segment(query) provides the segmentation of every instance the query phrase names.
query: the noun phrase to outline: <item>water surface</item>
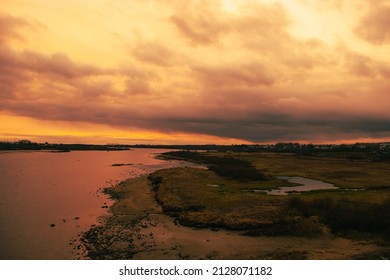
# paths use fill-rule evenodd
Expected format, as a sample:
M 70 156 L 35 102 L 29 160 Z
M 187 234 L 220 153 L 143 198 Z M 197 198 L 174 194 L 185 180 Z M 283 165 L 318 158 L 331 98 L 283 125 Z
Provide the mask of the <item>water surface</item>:
M 243 191 L 256 192 L 260 192 L 265 193 L 268 195 L 281 195 L 298 194 L 302 192 L 306 192 L 318 190 L 322 190 L 339 189 L 335 185 L 318 180 L 303 177 L 295 176 L 279 176 L 276 178 L 280 179 L 285 180 L 289 182 L 297 184 L 296 186 L 289 186 L 266 190 L 264 189 L 250 189 L 252 190 L 243 189 Z
M 97 223 L 98 217 L 107 214 L 107 208 L 101 208 L 111 203 L 106 196 L 101 194 L 99 190 L 106 186 L 114 184 L 124 179 L 149 173 L 162 168 L 178 166 L 185 166 L 183 162 L 157 160 L 154 155 L 165 151 L 150 149 L 135 149 L 128 151 L 77 151 L 66 153 L 36 152 L 21 151 L 13 152 L 0 152 L 0 259 L 77 259 L 80 252 L 77 248 L 78 244 L 78 236 L 92 225 Z M 111 166 L 118 163 L 131 164 L 122 166 Z
M 272 195 L 287 195 L 290 193 L 296 193 L 312 191 L 317 190 L 322 190 L 337 189 L 337 187 L 332 184 L 328 183 L 318 180 L 307 178 L 296 176 L 291 177 L 287 176 L 280 176 L 277 178 L 281 179 L 289 181 L 289 182 L 298 184 L 300 184 L 296 186 L 282 187 L 275 189 L 270 190 L 266 192 L 267 194 Z

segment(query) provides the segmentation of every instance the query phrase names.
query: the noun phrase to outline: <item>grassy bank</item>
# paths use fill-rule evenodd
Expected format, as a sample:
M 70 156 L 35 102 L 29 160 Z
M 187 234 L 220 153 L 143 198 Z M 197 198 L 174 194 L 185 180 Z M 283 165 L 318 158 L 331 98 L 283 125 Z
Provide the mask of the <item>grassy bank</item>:
M 196 163 L 207 165 L 209 169 L 216 173 L 218 175 L 224 178 L 228 179 L 237 180 L 242 182 L 259 181 L 264 181 L 268 178 L 250 162 L 242 159 L 229 157 L 221 155 L 216 156 L 204 153 L 193 152 L 189 151 L 174 151 L 164 154 L 165 158 L 178 159 L 183 159 L 195 162 Z
M 245 183 L 225 179 L 208 170 L 195 169 L 191 168 L 176 168 L 174 169 L 160 170 L 150 175 L 149 180 L 153 183 L 156 199 L 163 208 L 164 212 L 172 216 L 176 217 L 181 224 L 196 227 L 207 227 L 216 228 L 239 229 L 250 228 L 263 223 L 270 223 L 279 213 L 283 207 L 284 201 L 280 198 L 274 198 L 264 195 L 260 195 L 249 192 L 243 192 L 240 188 L 257 188 L 262 184 L 264 188 L 268 188 L 272 185 L 276 186 L 282 182 L 275 181 L 269 182 L 249 183 Z M 262 203 L 258 204 L 260 196 Z
M 195 227 L 222 228 L 236 230 L 241 230 L 243 234 L 277 236 L 283 235 L 311 237 L 329 233 L 340 235 L 352 235 L 364 238 L 368 235 L 388 241 L 390 222 L 390 173 L 390 166 L 388 162 L 369 162 L 363 156 L 361 160 L 351 160 L 348 156 L 338 157 L 334 155 L 298 156 L 294 154 L 266 153 L 232 153 L 210 152 L 206 153 L 184 152 L 174 152 L 164 155 L 169 158 L 185 159 L 208 165 L 211 169 L 203 170 L 187 168 L 181 169 L 160 170 L 149 176 L 149 180 L 153 183 L 156 199 L 162 205 L 164 212 L 176 218 L 180 224 Z M 293 196 L 272 196 L 257 192 L 248 192 L 247 190 L 269 189 L 287 185 L 286 181 L 281 181 L 274 177 L 280 175 L 299 176 L 317 179 L 332 183 L 339 187 L 339 190 L 310 192 Z M 225 166 L 221 162 L 242 165 L 243 175 L 232 172 L 227 175 L 218 171 Z M 262 176 L 246 176 L 253 169 Z
M 98 259 L 300 259 L 373 259 L 390 258 L 389 234 L 390 216 L 389 163 L 351 159 L 346 156 L 325 155 L 305 156 L 283 153 L 241 153 L 209 152 L 201 153 L 176 152 L 163 155 L 164 158 L 187 160 L 206 165 L 210 169 L 176 168 L 156 171 L 148 176 L 130 179 L 104 191 L 116 202 L 109 208 L 113 214 L 104 224 L 93 227 L 83 235 L 83 243 L 87 250 L 89 258 Z M 301 176 L 317 179 L 336 184 L 341 189 L 335 190 L 310 192 L 285 196 L 274 196 L 252 190 L 264 190 L 291 185 L 286 181 L 278 179 L 278 175 Z

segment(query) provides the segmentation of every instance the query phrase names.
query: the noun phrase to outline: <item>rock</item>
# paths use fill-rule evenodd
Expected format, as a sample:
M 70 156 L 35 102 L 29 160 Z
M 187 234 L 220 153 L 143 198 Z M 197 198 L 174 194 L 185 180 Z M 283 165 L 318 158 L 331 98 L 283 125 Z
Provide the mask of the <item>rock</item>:
M 57 225 L 53 224 L 50 224 L 50 227 L 55 227 Z

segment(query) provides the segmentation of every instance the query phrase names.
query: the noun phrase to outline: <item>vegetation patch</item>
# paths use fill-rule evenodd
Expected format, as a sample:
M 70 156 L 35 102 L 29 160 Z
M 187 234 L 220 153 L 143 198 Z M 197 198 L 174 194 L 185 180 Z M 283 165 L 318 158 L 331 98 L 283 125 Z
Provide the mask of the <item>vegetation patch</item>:
M 242 235 L 257 236 L 290 236 L 313 237 L 331 233 L 346 236 L 368 237 L 374 240 L 388 240 L 390 235 L 390 193 L 388 189 L 390 180 L 389 163 L 385 162 L 368 161 L 363 153 L 352 161 L 345 151 L 342 156 L 334 152 L 311 155 L 298 155 L 293 153 L 247 152 L 230 153 L 222 152 L 205 152 L 201 153 L 184 151 L 165 153 L 164 157 L 172 159 L 184 159 L 207 165 L 210 170 L 203 170 L 188 168 L 180 169 L 160 170 L 148 177 L 153 182 L 156 199 L 163 208 L 164 212 L 174 217 L 180 224 L 195 227 L 222 228 L 242 231 Z M 278 180 L 276 176 L 300 176 L 332 183 L 341 188 L 337 190 L 326 190 L 280 196 L 267 195 L 256 190 L 265 190 L 287 185 L 287 181 Z M 212 188 L 208 185 L 218 185 L 218 188 Z
M 242 183 L 225 179 L 219 176 L 210 170 L 204 170 L 192 168 L 176 168 L 172 169 L 160 170 L 150 175 L 149 179 L 152 183 L 153 189 L 155 193 L 155 198 L 162 207 L 164 212 L 174 217 L 183 225 L 195 227 L 224 228 L 235 230 L 239 230 L 255 228 L 260 225 L 270 223 L 279 215 L 283 208 L 284 199 L 271 197 L 263 194 L 257 193 L 241 192 Z M 208 185 L 215 184 L 221 186 L 217 188 L 213 188 Z
M 241 192 L 242 183 L 236 183 L 220 177 L 211 171 L 188 168 L 177 168 L 158 171 L 150 175 L 149 179 L 152 183 L 156 199 L 165 213 L 176 218 L 177 222 L 183 225 L 198 228 L 225 229 L 242 231 L 242 235 L 255 236 L 263 235 L 268 236 L 297 236 L 314 237 L 324 233 L 324 226 L 317 217 L 306 217 L 302 215 L 291 215 L 287 197 L 281 196 L 271 196 L 260 193 L 246 192 Z M 216 183 L 224 188 L 224 192 L 218 188 L 209 188 L 209 183 Z
M 110 199 L 115 200 L 119 200 L 124 198 L 128 195 L 126 189 L 119 187 L 124 185 L 124 182 L 122 182 L 118 184 L 119 185 L 103 188 L 101 192 L 109 196 Z
M 310 201 L 297 197 L 295 197 L 289 201 L 289 208 L 296 211 L 304 217 L 310 217 L 314 215 L 319 216 L 335 233 L 356 231 L 366 233 L 379 234 L 388 240 L 390 232 L 390 195 L 388 199 L 378 204 L 368 202 L 364 203 L 360 201 L 352 201 L 346 198 L 338 200 L 327 198 L 315 199 Z
M 300 216 L 290 217 L 289 216 L 285 218 L 281 218 L 279 221 L 275 221 L 274 223 L 262 225 L 253 230 L 247 231 L 242 235 L 253 236 L 294 236 L 309 237 L 309 238 L 318 236 L 323 235 L 326 231 L 326 227 L 322 224 L 317 216 L 304 217 Z
M 220 176 L 224 178 L 237 180 L 246 182 L 249 181 L 262 181 L 267 180 L 267 177 L 261 172 L 257 169 L 248 161 L 240 159 L 223 156 L 224 157 L 208 155 L 204 153 L 193 152 L 189 151 L 175 151 L 164 154 L 167 157 L 183 159 L 189 160 L 193 161 L 197 163 L 206 164 L 210 169 Z

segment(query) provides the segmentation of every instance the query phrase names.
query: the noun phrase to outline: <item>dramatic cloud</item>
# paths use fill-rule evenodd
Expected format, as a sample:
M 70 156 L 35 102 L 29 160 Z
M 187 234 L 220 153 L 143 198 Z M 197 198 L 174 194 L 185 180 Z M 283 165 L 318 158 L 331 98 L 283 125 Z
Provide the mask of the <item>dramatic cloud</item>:
M 238 64 L 238 65 L 227 66 L 207 67 L 202 67 L 194 68 L 193 70 L 198 73 L 201 81 L 205 86 L 216 87 L 218 88 L 223 87 L 234 87 L 238 85 L 254 86 L 263 85 L 271 85 L 273 82 L 273 80 L 269 73 L 265 70 L 263 65 L 242 65 Z
M 217 1 L 190 1 L 184 2 L 180 3 L 176 3 L 176 11 L 169 19 L 175 26 L 181 35 L 194 45 L 201 44 L 208 44 L 217 42 L 222 34 L 229 31 L 230 27 L 226 23 L 224 16 L 226 15 L 221 14 L 221 7 Z
M 390 28 L 389 30 L 390 22 L 390 16 L 389 18 L 390 11 L 390 7 L 389 3 L 385 4 L 377 4 L 372 4 L 372 6 L 369 10 L 366 15 L 364 15 L 360 22 L 355 29 L 356 33 L 362 38 L 373 44 L 390 44 Z
M 323 142 L 352 141 L 362 139 L 390 139 L 390 98 L 390 63 L 386 12 L 390 12 L 385 4 L 375 5 L 368 1 L 329 1 L 326 5 L 310 0 L 293 2 L 252 0 L 248 1 L 119 1 L 108 3 L 102 0 L 80 6 L 79 1 L 71 0 L 66 8 L 40 0 L 30 7 L 29 19 L 22 17 L 19 5 L 9 2 L 0 18 L 0 119 L 15 118 L 14 132 L 10 127 L 0 126 L 0 137 L 7 138 L 28 133 L 61 139 L 61 128 L 65 139 L 96 135 L 105 137 L 100 139 L 140 139 L 153 142 L 215 142 L 224 143 L 294 141 Z M 83 8 L 84 16 L 79 18 L 73 11 Z M 54 18 L 51 9 L 56 11 Z
M 6 40 L 14 39 L 19 40 L 24 40 L 24 37 L 16 30 L 20 27 L 34 29 L 33 25 L 30 24 L 27 20 L 9 15 L 0 13 L 0 43 L 2 43 Z

